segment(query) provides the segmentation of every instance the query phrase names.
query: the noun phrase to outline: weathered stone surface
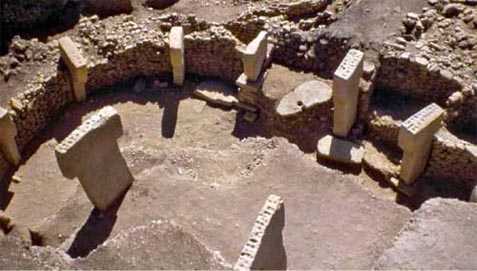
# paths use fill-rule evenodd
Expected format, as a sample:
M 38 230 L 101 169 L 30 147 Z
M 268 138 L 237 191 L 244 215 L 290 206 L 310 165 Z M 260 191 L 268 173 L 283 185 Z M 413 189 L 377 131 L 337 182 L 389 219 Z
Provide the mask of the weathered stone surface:
M 318 81 L 310 81 L 304 83 L 296 88 L 294 91 L 288 94 L 281 99 L 276 109 L 276 113 L 284 117 L 297 114 L 305 110 L 314 108 L 324 104 L 328 104 L 332 99 L 332 88 L 324 82 Z
M 244 73 L 249 81 L 256 81 L 261 73 L 262 73 L 262 69 L 266 58 L 267 57 L 268 45 L 267 37 L 268 35 L 266 31 L 261 31 L 258 35 L 251 43 L 249 43 L 246 49 L 243 53 L 242 59 L 244 68 Z
M 469 201 L 472 202 L 477 203 L 477 185 L 475 186 L 474 187 L 471 192 L 471 194 L 469 198 Z
M 372 173 L 377 175 L 385 180 L 390 181 L 392 177 L 399 177 L 399 164 L 393 163 L 385 153 L 379 150 L 373 144 L 369 142 L 365 142 L 363 145 L 365 150 L 363 159 L 363 163 L 367 169 L 371 171 Z
M 0 149 L 5 157 L 11 164 L 16 165 L 20 164 L 21 159 L 21 155 L 18 148 L 15 138 L 18 132 L 16 126 L 7 110 L 1 107 L 0 108 Z
M 431 104 L 418 112 L 406 120 L 402 125 L 399 133 L 398 144 L 404 152 L 400 175 L 401 179 L 405 181 L 408 184 L 413 183 L 423 172 L 428 162 L 430 153 L 431 152 L 434 135 L 442 126 L 442 122 L 444 115 L 444 110 L 436 104 Z
M 210 80 L 200 83 L 194 91 L 194 95 L 199 98 L 204 100 L 210 103 L 229 107 L 233 106 L 239 102 L 235 96 L 237 91 L 231 86 L 221 81 Z
M 351 164 L 361 164 L 364 154 L 364 150 L 362 146 L 345 140 L 339 139 L 330 135 L 327 135 L 319 140 L 317 146 L 317 151 L 318 157 L 320 157 L 334 161 Z
M 135 227 L 123 231 L 94 250 L 87 258 L 77 260 L 71 265 L 76 268 L 84 270 L 110 269 L 125 270 L 216 270 L 225 269 L 220 258 L 192 235 L 173 223 L 165 220 L 155 220 L 144 225 Z
M 477 209 L 475 203 L 468 203 L 452 199 L 447 199 L 435 198 L 424 203 L 421 208 L 414 213 L 410 220 L 398 236 L 392 247 L 385 251 L 376 264 L 376 269 L 408 269 L 435 270 L 439 269 L 468 270 L 473 270 L 477 268 L 477 233 L 474 228 L 477 223 Z
M 74 131 L 60 144 L 55 149 L 55 153 L 61 170 L 64 176 L 71 179 L 77 177 L 84 189 L 88 197 L 95 207 L 101 210 L 106 210 L 130 185 L 133 181 L 133 178 L 124 159 L 121 154 L 117 144 L 117 140 L 123 133 L 120 116 L 114 108 L 109 106 L 102 109 L 90 118 Z
M 270 195 L 267 199 L 262 209 L 259 214 L 251 232 L 250 236 L 241 253 L 233 270 L 282 270 L 286 269 L 287 263 L 286 255 L 283 243 L 283 239 L 282 232 L 285 225 L 285 212 L 283 200 L 278 196 L 274 195 Z
M 86 99 L 86 92 L 85 85 L 87 81 L 88 75 L 87 64 L 87 60 L 83 57 L 76 44 L 72 41 L 70 37 L 63 37 L 58 40 L 62 58 L 67 66 L 70 74 L 71 78 L 70 77 L 72 87 L 76 101 L 82 101 Z
M 333 83 L 333 98 L 335 109 L 333 119 L 333 133 L 338 136 L 346 137 L 354 124 L 357 116 L 359 92 L 359 85 L 363 70 L 364 54 L 356 49 L 351 49 L 341 63 L 335 72 Z
M 185 55 L 184 42 L 184 31 L 182 27 L 172 27 L 169 37 L 170 55 L 171 59 L 171 63 L 173 70 L 174 83 L 177 85 L 182 86 L 184 82 L 185 76 L 185 58 L 184 53 Z

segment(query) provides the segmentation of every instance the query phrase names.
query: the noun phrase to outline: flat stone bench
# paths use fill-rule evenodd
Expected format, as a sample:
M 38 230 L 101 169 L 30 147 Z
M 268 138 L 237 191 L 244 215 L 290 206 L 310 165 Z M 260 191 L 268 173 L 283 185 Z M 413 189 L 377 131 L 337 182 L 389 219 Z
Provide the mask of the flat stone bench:
M 121 154 L 116 140 L 123 135 L 123 130 L 120 116 L 114 108 L 109 106 L 102 109 L 90 118 L 74 131 L 55 148 L 55 154 L 61 171 L 65 177 L 72 179 L 76 177 L 78 178 L 88 197 L 95 207 L 100 210 L 107 210 L 133 182 L 133 178 L 124 159 Z

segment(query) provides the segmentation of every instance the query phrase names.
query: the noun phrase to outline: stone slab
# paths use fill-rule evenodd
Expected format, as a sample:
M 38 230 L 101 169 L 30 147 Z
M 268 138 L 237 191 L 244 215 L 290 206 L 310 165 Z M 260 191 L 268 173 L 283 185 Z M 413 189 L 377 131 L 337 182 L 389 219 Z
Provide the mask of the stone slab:
M 338 136 L 346 137 L 354 124 L 356 120 L 357 115 L 359 92 L 359 87 L 360 79 L 363 73 L 364 53 L 351 48 L 337 69 L 334 74 L 333 86 L 334 116 L 333 133 Z
M 15 124 L 13 120 L 8 112 L 5 108 L 0 107 L 0 149 L 3 153 L 5 157 L 8 162 L 14 165 L 19 165 L 21 159 L 21 155 L 18 148 L 15 138 L 18 132 Z
M 91 117 L 75 130 L 55 148 L 55 153 L 60 169 L 64 176 L 71 179 L 77 177 L 85 191 L 88 197 L 95 207 L 101 210 L 106 210 L 131 184 L 133 180 L 132 176 L 125 161 L 120 152 L 117 140 L 123 133 L 121 119 L 119 115 L 115 109 L 109 106 L 102 109 Z
M 379 270 L 404 269 L 405 270 L 473 270 L 477 269 L 477 231 L 474 229 L 477 224 L 477 205 L 473 203 L 468 203 L 453 199 L 448 199 L 436 198 L 427 201 L 415 212 L 408 222 L 403 228 L 393 245 L 385 251 L 376 263 L 375 268 Z
M 318 156 L 326 159 L 338 162 L 350 164 L 361 164 L 364 156 L 364 149 L 361 145 L 348 141 L 337 138 L 330 135 L 327 135 L 319 140 L 317 146 L 317 152 Z
M 281 270 L 286 269 L 286 254 L 284 249 L 282 232 L 285 225 L 285 212 L 283 200 L 278 196 L 274 195 L 270 195 L 267 199 L 259 214 L 253 227 L 250 236 L 243 249 L 238 260 L 234 267 L 234 270 Z
M 242 60 L 245 73 L 249 81 L 256 81 L 261 73 L 264 65 L 265 59 L 267 58 L 268 44 L 267 37 L 268 39 L 268 33 L 265 31 L 261 31 L 258 35 L 253 41 L 249 43 L 245 51 L 242 52 Z
M 313 80 L 304 83 L 300 85 L 292 92 L 283 97 L 278 104 L 276 111 L 277 114 L 284 117 L 292 116 L 300 113 L 305 110 L 320 106 L 320 105 L 327 104 L 332 101 L 332 88 L 324 82 Z
M 87 64 L 87 60 L 83 56 L 75 43 L 71 39 L 70 37 L 63 37 L 58 40 L 61 54 L 62 58 L 67 66 L 71 76 L 71 82 L 74 94 L 76 101 L 84 101 L 86 98 L 86 92 L 85 85 L 87 81 L 88 75 Z
M 210 103 L 228 107 L 231 107 L 239 103 L 239 102 L 235 95 L 237 91 L 232 87 L 220 81 L 211 80 L 200 83 L 194 91 L 195 96 Z
M 174 84 L 181 86 L 183 85 L 185 77 L 185 65 L 184 31 L 182 27 L 176 26 L 177 27 L 172 27 L 169 38 L 169 40 L 171 63 L 173 70 Z

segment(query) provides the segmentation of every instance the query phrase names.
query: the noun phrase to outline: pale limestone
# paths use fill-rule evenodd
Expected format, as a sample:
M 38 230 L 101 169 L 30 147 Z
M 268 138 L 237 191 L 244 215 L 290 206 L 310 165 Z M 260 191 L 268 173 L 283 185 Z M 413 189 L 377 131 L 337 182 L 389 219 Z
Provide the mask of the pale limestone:
M 257 92 L 261 90 L 266 79 L 268 75 L 268 71 L 264 71 L 257 79 L 258 80 L 252 81 L 248 80 L 246 75 L 244 74 L 246 73 L 242 73 L 236 81 L 236 85 L 241 89 L 252 92 Z
M 194 91 L 195 96 L 212 104 L 216 104 L 228 107 L 231 107 L 239 103 L 238 99 L 234 95 L 236 91 L 230 86 L 224 83 L 219 81 L 210 80 L 200 83 Z
M 401 166 L 400 177 L 405 183 L 410 184 L 414 182 L 423 172 L 427 164 L 432 147 L 432 143 L 434 136 L 441 127 L 445 111 L 435 103 L 433 103 L 418 112 L 402 123 L 399 133 L 398 144 L 404 152 Z
M 185 58 L 184 53 L 185 55 L 184 40 L 184 32 L 183 27 L 175 26 L 177 27 L 172 27 L 169 38 L 170 53 L 171 63 L 173 70 L 173 76 L 174 84 L 181 86 L 183 85 L 185 78 Z
M 257 218 L 247 242 L 243 248 L 239 258 L 234 266 L 234 270 L 238 270 L 242 271 L 249 270 L 279 270 L 286 269 L 286 255 L 283 242 L 283 237 L 282 233 L 285 225 L 285 211 L 283 201 L 281 197 L 274 195 L 270 195 L 267 199 Z
M 358 106 L 359 90 L 359 84 L 363 71 L 364 53 L 355 49 L 351 49 L 341 63 L 334 75 L 333 88 L 334 115 L 333 132 L 336 136 L 346 137 L 349 133 L 356 120 Z
M 76 129 L 60 144 L 56 147 L 55 152 L 59 166 L 64 176 L 71 179 L 77 177 L 84 189 L 88 197 L 95 207 L 100 210 L 107 210 L 122 194 L 131 184 L 133 179 L 125 161 L 121 154 L 116 140 L 123 135 L 123 130 L 120 116 L 114 108 L 109 106 L 102 109 Z
M 300 85 L 292 92 L 291 92 L 281 99 L 276 109 L 277 114 L 284 117 L 292 116 L 300 113 L 305 110 L 321 106 L 321 105 L 330 103 L 332 99 L 332 91 L 331 87 L 327 84 L 323 82 L 315 80 L 311 80 Z
M 16 166 L 20 164 L 21 159 L 21 155 L 18 148 L 15 138 L 18 132 L 15 124 L 12 118 L 6 109 L 0 107 L 0 148 L 8 162 Z
M 247 48 L 242 53 L 242 60 L 244 69 L 244 73 L 249 81 L 256 81 L 261 73 L 264 66 L 268 51 L 268 40 L 267 42 L 268 34 L 266 31 L 261 31 L 258 35 L 252 42 L 248 44 Z
M 62 58 L 67 66 L 71 77 L 71 83 L 76 101 L 80 102 L 86 100 L 86 88 L 85 88 L 88 76 L 87 64 L 87 60 L 83 56 L 75 43 L 68 37 L 63 37 L 58 40 Z
M 317 152 L 318 156 L 329 160 L 349 164 L 361 164 L 364 156 L 364 148 L 359 144 L 337 138 L 330 135 L 327 135 L 319 140 L 317 146 Z

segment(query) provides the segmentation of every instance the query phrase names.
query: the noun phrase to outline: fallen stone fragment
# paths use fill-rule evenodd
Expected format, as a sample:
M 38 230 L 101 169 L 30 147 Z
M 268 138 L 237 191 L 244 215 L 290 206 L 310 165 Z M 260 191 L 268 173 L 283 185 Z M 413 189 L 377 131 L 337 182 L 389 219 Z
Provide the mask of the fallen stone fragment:
M 207 101 L 209 103 L 229 107 L 233 106 L 239 102 L 235 96 L 236 90 L 232 87 L 220 81 L 211 80 L 203 82 L 197 86 L 196 90 L 194 90 L 194 95 L 200 99 Z
M 285 117 L 294 115 L 298 114 L 307 109 L 321 106 L 321 105 L 330 103 L 332 99 L 332 88 L 324 82 L 314 80 L 304 83 L 299 86 L 292 92 L 283 97 L 279 103 L 276 109 L 277 114 Z
M 348 141 L 336 138 L 330 135 L 328 135 L 318 140 L 317 151 L 318 156 L 332 161 L 340 162 L 348 164 L 361 164 L 364 156 L 364 149 L 361 145 Z

